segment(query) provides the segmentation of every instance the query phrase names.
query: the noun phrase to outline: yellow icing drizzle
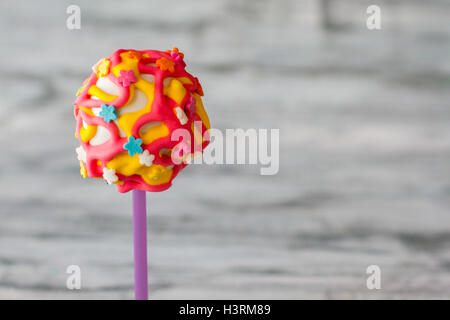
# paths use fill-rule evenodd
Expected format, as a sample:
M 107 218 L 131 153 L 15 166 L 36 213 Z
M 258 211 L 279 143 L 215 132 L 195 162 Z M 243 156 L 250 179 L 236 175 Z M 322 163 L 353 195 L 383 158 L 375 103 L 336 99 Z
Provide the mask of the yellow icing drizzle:
M 193 96 L 196 101 L 196 112 L 199 116 L 203 123 L 207 129 L 210 129 L 210 121 L 208 116 L 204 108 L 200 95 L 194 93 Z
M 197 144 L 202 144 L 202 143 L 204 140 L 202 135 L 195 125 L 194 121 L 191 125 L 191 129 L 194 134 L 194 138 Z
M 152 185 L 158 185 L 166 183 L 170 181 L 172 174 L 173 170 L 169 169 L 167 170 L 164 166 L 155 164 L 149 167 L 143 165 L 139 162 L 139 158 L 137 154 L 131 156 L 126 152 L 122 152 L 116 156 L 110 161 L 107 163 L 107 167 L 114 170 L 118 173 L 128 176 L 136 174 L 141 176 L 147 184 Z
M 132 135 L 132 130 L 135 123 L 141 116 L 150 112 L 154 96 L 154 84 L 147 82 L 143 80 L 139 80 L 139 81 L 135 83 L 137 89 L 141 90 L 147 97 L 147 102 L 146 106 L 139 110 L 135 112 L 131 112 L 123 114 L 119 116 L 118 121 L 119 125 L 124 131 L 128 137 Z M 133 100 L 134 94 L 135 89 L 134 89 L 131 84 L 130 89 L 130 98 L 127 105 Z
M 147 99 L 147 105 L 141 109 L 135 112 L 131 112 L 123 114 L 118 118 L 118 122 L 120 127 L 121 127 L 128 137 L 132 136 L 132 129 L 135 123 L 141 116 L 145 114 L 150 113 L 152 104 L 154 99 L 154 91 L 155 87 L 153 83 L 148 82 L 141 78 L 137 66 L 138 61 L 135 59 L 130 59 L 128 54 L 128 52 L 121 53 L 122 62 L 111 69 L 115 76 L 119 78 L 121 70 L 133 70 L 137 80 L 136 82 L 130 85 L 130 95 L 129 99 L 125 105 L 126 106 L 133 100 L 136 88 L 140 90 L 146 95 Z
M 85 113 L 93 117 L 95 116 L 91 108 L 87 108 L 79 106 L 81 107 L 79 108 L 85 112 Z
M 80 136 L 84 143 L 85 142 L 86 143 L 96 135 L 97 130 L 97 126 L 95 125 L 87 125 L 87 128 L 86 128 L 82 125 L 80 129 Z M 91 109 L 90 108 L 80 107 L 80 109 L 84 111 L 87 114 L 93 117 L 95 116 Z M 76 137 L 76 132 L 75 135 Z
M 167 126 L 163 123 L 162 123 L 158 125 L 150 128 L 144 132 L 140 132 L 140 136 L 143 141 L 144 144 L 149 144 L 155 140 L 169 135 L 169 130 Z
M 105 92 L 99 88 L 95 85 L 93 85 L 89 88 L 88 93 L 89 95 L 98 97 L 101 100 L 108 102 L 115 100 L 117 97 L 118 96 L 111 95 Z
M 183 84 L 180 80 L 173 78 L 172 80 L 171 78 L 169 85 L 164 87 L 163 91 L 164 95 L 165 95 L 172 99 L 179 105 L 180 105 L 183 99 L 186 94 L 186 90 L 183 85 Z
M 93 138 L 96 134 L 97 130 L 97 126 L 93 125 L 87 125 L 87 128 L 86 128 L 82 125 L 80 129 L 80 137 L 82 140 L 82 141 L 86 143 Z
M 192 84 L 192 81 L 187 77 L 177 77 L 179 78 L 175 78 L 184 84 Z

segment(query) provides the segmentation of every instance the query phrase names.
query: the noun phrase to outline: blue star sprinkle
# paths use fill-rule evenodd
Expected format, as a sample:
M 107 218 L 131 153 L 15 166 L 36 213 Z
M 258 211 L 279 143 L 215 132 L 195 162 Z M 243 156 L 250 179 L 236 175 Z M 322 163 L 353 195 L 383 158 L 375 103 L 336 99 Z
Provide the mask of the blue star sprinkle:
M 132 136 L 130 136 L 127 143 L 124 144 L 124 149 L 127 150 L 128 150 L 129 155 L 132 156 L 137 153 L 142 153 L 143 150 L 141 146 L 142 142 L 142 139 L 136 139 Z
M 108 123 L 112 120 L 118 119 L 115 111 L 115 107 L 114 105 L 110 105 L 102 104 L 101 106 L 101 110 L 99 114 L 104 120 L 104 121 Z

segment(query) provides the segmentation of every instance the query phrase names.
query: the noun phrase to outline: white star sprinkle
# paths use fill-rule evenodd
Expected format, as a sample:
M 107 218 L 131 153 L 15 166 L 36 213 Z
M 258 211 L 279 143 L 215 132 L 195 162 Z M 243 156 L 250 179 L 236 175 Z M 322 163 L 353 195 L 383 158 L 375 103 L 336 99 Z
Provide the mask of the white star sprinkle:
M 138 155 L 140 164 L 141 164 L 145 165 L 149 167 L 151 166 L 153 161 L 155 158 L 156 157 L 152 154 L 150 154 L 148 150 L 145 150 L 145 151 L 139 154 Z
M 188 121 L 188 119 L 185 113 L 180 107 L 176 107 L 175 109 L 176 115 L 182 125 L 186 124 Z
M 86 153 L 82 146 L 79 146 L 79 147 L 75 149 L 77 154 L 77 159 L 80 161 L 82 161 L 86 163 L 87 162 L 86 157 Z
M 105 167 L 103 169 L 103 177 L 106 181 L 110 185 L 118 181 L 118 178 L 116 174 L 114 169 L 109 169 Z

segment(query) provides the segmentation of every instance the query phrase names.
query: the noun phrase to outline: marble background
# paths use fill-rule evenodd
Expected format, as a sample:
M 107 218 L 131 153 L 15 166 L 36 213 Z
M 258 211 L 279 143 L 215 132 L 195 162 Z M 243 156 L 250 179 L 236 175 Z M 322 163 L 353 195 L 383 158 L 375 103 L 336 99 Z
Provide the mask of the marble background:
M 150 299 L 259 299 L 375 299 L 450 298 L 450 3 L 446 1 L 376 1 L 382 8 L 382 31 L 369 31 L 366 27 L 366 8 L 375 1 L 291 0 L 111 1 L 22 1 L 3 0 L 0 4 L 0 91 L 0 299 L 132 299 L 133 291 L 131 194 L 120 194 L 96 180 L 82 180 L 76 158 L 72 102 L 77 88 L 89 73 L 91 65 L 117 48 L 168 49 L 176 45 L 185 53 L 190 72 L 199 77 L 205 90 L 205 104 L 215 128 L 280 128 L 280 172 L 275 176 L 261 176 L 256 165 L 191 166 L 184 171 L 167 192 L 148 194 L 150 285 Z M 82 269 L 82 290 L 66 290 L 66 268 L 73 263 Z M 366 289 L 366 268 L 374 263 L 382 270 L 382 289 Z M 81 6 L 81 30 L 66 29 L 66 9 L 71 3 Z

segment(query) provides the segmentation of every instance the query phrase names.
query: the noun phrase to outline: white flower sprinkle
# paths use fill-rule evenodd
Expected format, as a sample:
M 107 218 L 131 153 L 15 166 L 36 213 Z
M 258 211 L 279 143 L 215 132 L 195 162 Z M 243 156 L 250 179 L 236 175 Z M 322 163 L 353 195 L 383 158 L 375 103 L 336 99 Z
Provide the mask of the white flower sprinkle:
M 118 181 L 118 178 L 116 174 L 114 169 L 109 169 L 105 167 L 103 169 L 103 177 L 106 181 L 110 185 Z

